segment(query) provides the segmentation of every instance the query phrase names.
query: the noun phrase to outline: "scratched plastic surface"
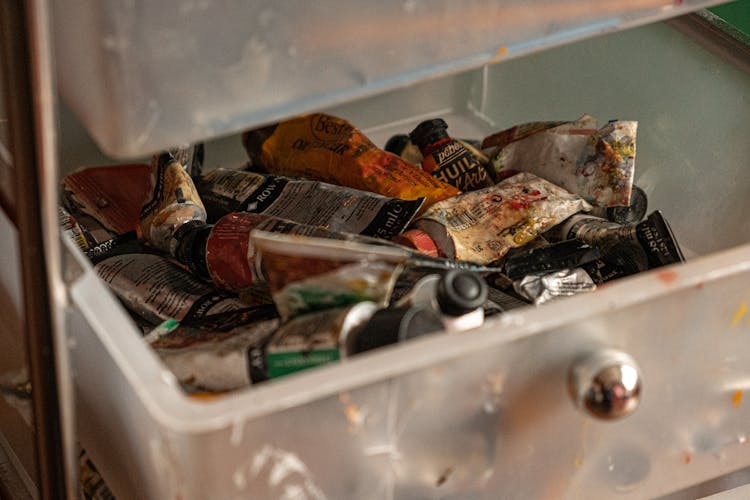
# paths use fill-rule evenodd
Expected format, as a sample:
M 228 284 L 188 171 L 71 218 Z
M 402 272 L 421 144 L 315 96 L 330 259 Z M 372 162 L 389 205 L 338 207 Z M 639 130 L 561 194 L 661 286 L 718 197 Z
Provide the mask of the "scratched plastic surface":
M 70 287 L 74 309 L 69 316 L 80 420 L 80 439 L 119 498 L 278 498 L 339 499 L 654 498 L 750 465 L 750 343 L 750 241 L 746 173 L 750 149 L 744 125 L 750 113 L 750 77 L 726 65 L 666 25 L 653 25 L 560 48 L 494 66 L 420 84 L 329 110 L 351 118 L 381 144 L 393 133 L 406 131 L 423 117 L 444 116 L 455 136 L 476 137 L 523 120 L 575 118 L 584 111 L 605 120 L 611 117 L 640 120 L 635 182 L 647 190 L 651 208 L 663 210 L 690 259 L 690 263 L 618 281 L 594 293 L 508 314 L 474 332 L 458 336 L 437 335 L 206 401 L 191 401 L 176 388 L 174 379 L 142 342 L 133 326 L 79 253 L 74 256 L 86 270 Z M 632 416 L 616 422 L 597 422 L 574 408 L 566 392 L 566 373 L 577 357 L 602 347 L 623 349 L 641 365 L 644 382 L 642 404 Z M 207 145 L 208 164 L 238 165 L 243 153 L 237 137 Z M 70 123 L 61 140 L 77 146 L 61 158 L 68 169 L 85 160 L 83 144 Z
M 495 59 L 514 57 L 566 42 L 686 13 L 697 8 L 717 4 L 717 0 L 465 0 L 386 0 L 374 2 L 239 0 L 55 0 L 53 4 L 58 79 L 64 96 L 105 151 L 119 157 L 132 157 L 164 147 L 228 133 L 279 118 L 373 94 L 433 77 L 477 67 Z

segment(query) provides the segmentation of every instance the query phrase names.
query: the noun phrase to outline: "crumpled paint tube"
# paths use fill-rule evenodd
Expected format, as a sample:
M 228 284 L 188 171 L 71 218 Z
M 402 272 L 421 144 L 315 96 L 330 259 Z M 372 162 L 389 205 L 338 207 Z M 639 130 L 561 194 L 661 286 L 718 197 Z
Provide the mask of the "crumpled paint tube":
M 94 270 L 110 287 L 127 308 L 154 325 L 169 319 L 174 319 L 182 323 L 195 322 L 211 315 L 233 311 L 254 309 L 238 299 L 236 294 L 218 290 L 200 280 L 165 257 L 151 253 L 147 253 L 134 242 L 117 247 L 110 253 L 99 256 L 94 262 Z
M 205 147 L 203 143 L 197 143 L 193 145 L 184 145 L 168 149 L 167 153 L 171 154 L 183 167 L 193 180 L 197 182 L 201 177 L 203 173 L 203 167 L 205 156 Z
M 604 207 L 629 206 L 635 163 L 637 121 L 610 121 L 598 130 L 596 121 L 592 116 L 585 115 L 576 121 L 560 123 L 548 122 L 524 124 L 485 138 L 482 145 L 483 149 L 497 148 L 491 158 L 496 180 L 502 179 L 507 171 L 532 173 L 579 195 L 591 204 Z
M 173 248 L 176 243 L 174 239 L 175 232 L 183 225 L 187 223 L 206 222 L 206 212 L 193 182 L 191 178 L 184 168 L 169 152 L 153 156 L 151 167 L 150 192 L 142 208 L 139 221 L 139 228 L 144 241 L 163 252 L 173 253 Z
M 403 231 L 422 206 L 424 199 L 406 200 L 391 198 L 368 192 L 321 182 L 288 178 L 242 171 L 217 168 L 206 174 L 197 186 L 208 214 L 208 221 L 214 222 L 227 213 L 244 211 L 269 215 L 330 230 L 362 234 L 385 239 L 390 239 Z
M 578 196 L 532 174 L 520 173 L 491 187 L 463 194 L 435 204 L 413 222 L 412 226 L 428 235 L 438 250 L 440 256 L 484 264 L 489 264 L 503 257 L 511 248 L 523 246 L 550 228 L 577 212 L 589 210 L 590 206 Z
M 584 214 L 578 214 L 571 217 L 548 234 L 551 238 L 562 239 L 578 238 L 592 245 L 614 245 L 618 242 L 627 243 L 640 246 L 648 261 L 649 268 L 655 268 L 685 261 L 684 257 L 670 226 L 659 210 L 653 212 L 643 221 L 637 224 L 623 225 L 610 222 L 608 220 Z
M 256 229 L 273 233 L 297 235 L 341 241 L 351 241 L 383 248 L 387 248 L 404 256 L 412 262 L 425 266 L 441 269 L 463 268 L 483 272 L 491 269 L 468 262 L 456 262 L 416 255 L 414 251 L 385 240 L 352 233 L 330 231 L 319 227 L 302 224 L 262 214 L 242 213 L 228 213 L 214 225 L 202 224 L 185 224 L 175 233 L 174 238 L 177 242 L 173 256 L 199 276 L 225 290 L 243 291 L 265 279 L 257 264 L 257 250 L 250 237 L 252 231 Z
M 341 307 L 360 302 L 371 301 L 382 307 L 387 305 L 401 267 L 411 254 L 405 249 L 347 241 L 341 241 L 267 232 L 255 230 L 250 236 L 257 251 L 261 272 L 269 284 L 277 309 L 284 320 L 304 314 L 325 309 Z
M 505 273 L 511 279 L 516 280 L 530 274 L 548 273 L 559 270 L 579 267 L 600 257 L 600 250 L 580 240 L 572 239 L 552 244 L 545 247 L 535 248 L 525 253 L 515 255 L 505 261 Z
M 525 298 L 532 301 L 536 306 L 561 297 L 573 296 L 582 293 L 592 292 L 596 290 L 596 285 L 586 271 L 580 268 L 562 270 L 551 273 L 530 274 L 519 280 L 514 282 L 514 290 Z
M 221 331 L 181 326 L 150 344 L 164 363 L 172 372 L 185 389 L 191 392 L 209 391 L 216 392 L 233 390 L 265 380 L 265 373 L 254 373 L 252 357 L 255 350 L 261 347 L 279 326 L 279 318 L 261 320 L 233 328 L 228 331 Z
M 425 206 L 458 194 L 458 190 L 394 155 L 377 147 L 360 131 L 349 122 L 340 118 L 320 113 L 291 118 L 273 126 L 246 132 L 243 136 L 243 144 L 255 167 L 261 166 L 272 174 L 308 178 L 377 193 L 385 196 L 407 200 L 426 198 Z
M 262 359 L 268 378 L 275 378 L 338 360 L 348 355 L 347 346 L 350 334 L 370 319 L 379 308 L 375 303 L 364 301 L 345 307 L 334 308 L 316 312 L 292 319 L 280 327 L 270 338 L 263 348 L 263 353 L 254 355 L 254 359 Z

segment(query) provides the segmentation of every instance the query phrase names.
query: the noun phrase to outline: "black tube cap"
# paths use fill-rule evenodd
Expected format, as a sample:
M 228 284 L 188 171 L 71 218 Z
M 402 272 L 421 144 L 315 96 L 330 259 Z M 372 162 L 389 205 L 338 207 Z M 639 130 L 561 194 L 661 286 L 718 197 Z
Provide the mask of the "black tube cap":
M 454 316 L 460 316 L 474 310 L 483 305 L 487 297 L 487 285 L 484 279 L 477 274 L 469 271 L 459 270 L 452 270 L 442 276 L 437 287 L 437 302 L 442 312 L 447 315 Z
M 409 135 L 412 142 L 421 149 L 437 140 L 449 137 L 446 131 L 448 126 L 444 120 L 440 118 L 427 120 L 420 123 Z
M 384 150 L 400 156 L 406 147 L 410 140 L 408 135 L 404 134 L 398 134 L 393 136 L 387 141 L 385 145 Z
M 177 241 L 173 257 L 183 264 L 187 265 L 189 269 L 204 279 L 210 281 L 210 275 L 207 268 L 206 259 L 206 243 L 213 226 L 200 221 L 188 221 L 177 229 L 172 237 Z
M 644 217 L 647 211 L 648 203 L 646 193 L 640 187 L 633 185 L 628 206 L 624 207 L 620 206 L 607 208 L 606 213 L 607 217 L 610 221 L 625 225 L 640 222 Z
M 428 307 L 424 306 L 405 307 L 384 309 L 376 311 L 367 323 L 359 329 L 353 342 L 350 354 L 354 354 L 370 350 L 442 330 L 444 327 L 439 315 Z

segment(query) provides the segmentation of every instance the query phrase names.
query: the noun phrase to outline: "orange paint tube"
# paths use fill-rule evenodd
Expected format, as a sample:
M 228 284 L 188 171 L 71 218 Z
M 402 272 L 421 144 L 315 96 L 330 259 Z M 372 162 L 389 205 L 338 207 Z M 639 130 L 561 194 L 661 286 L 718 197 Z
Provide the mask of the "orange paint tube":
M 254 165 L 259 166 L 276 175 L 303 177 L 368 191 L 395 198 L 414 200 L 422 197 L 426 198 L 423 209 L 436 202 L 461 193 L 458 189 L 437 179 L 393 154 L 378 148 L 360 131 L 346 120 L 324 114 L 312 114 L 291 119 L 270 127 L 249 131 L 243 134 L 243 144 Z

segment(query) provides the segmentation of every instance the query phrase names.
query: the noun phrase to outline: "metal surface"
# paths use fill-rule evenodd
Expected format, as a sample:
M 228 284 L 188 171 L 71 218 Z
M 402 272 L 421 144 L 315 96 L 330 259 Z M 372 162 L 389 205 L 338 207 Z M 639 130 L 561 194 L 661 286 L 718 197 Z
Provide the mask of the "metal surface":
M 60 344 L 63 338 L 62 323 L 66 292 L 61 280 L 59 231 L 56 226 L 57 188 L 54 88 L 51 75 L 47 4 L 41 0 L 33 0 L 26 2 L 2 2 L 0 11 L 1 21 L 4 99 L 9 121 L 9 147 L 14 163 L 16 214 L 20 250 L 19 257 L 23 287 L 24 327 L 32 394 L 37 470 L 37 484 L 41 498 L 73 497 L 72 481 L 66 481 L 65 469 L 72 475 L 72 430 L 70 382 L 67 370 L 65 351 Z M 65 423 L 61 425 L 61 412 Z
M 568 384 L 569 392 L 576 406 L 596 418 L 607 420 L 613 420 L 627 416 L 634 412 L 640 403 L 641 389 L 642 385 L 640 371 L 632 357 L 622 352 L 608 349 L 592 353 L 576 361 L 570 371 Z

